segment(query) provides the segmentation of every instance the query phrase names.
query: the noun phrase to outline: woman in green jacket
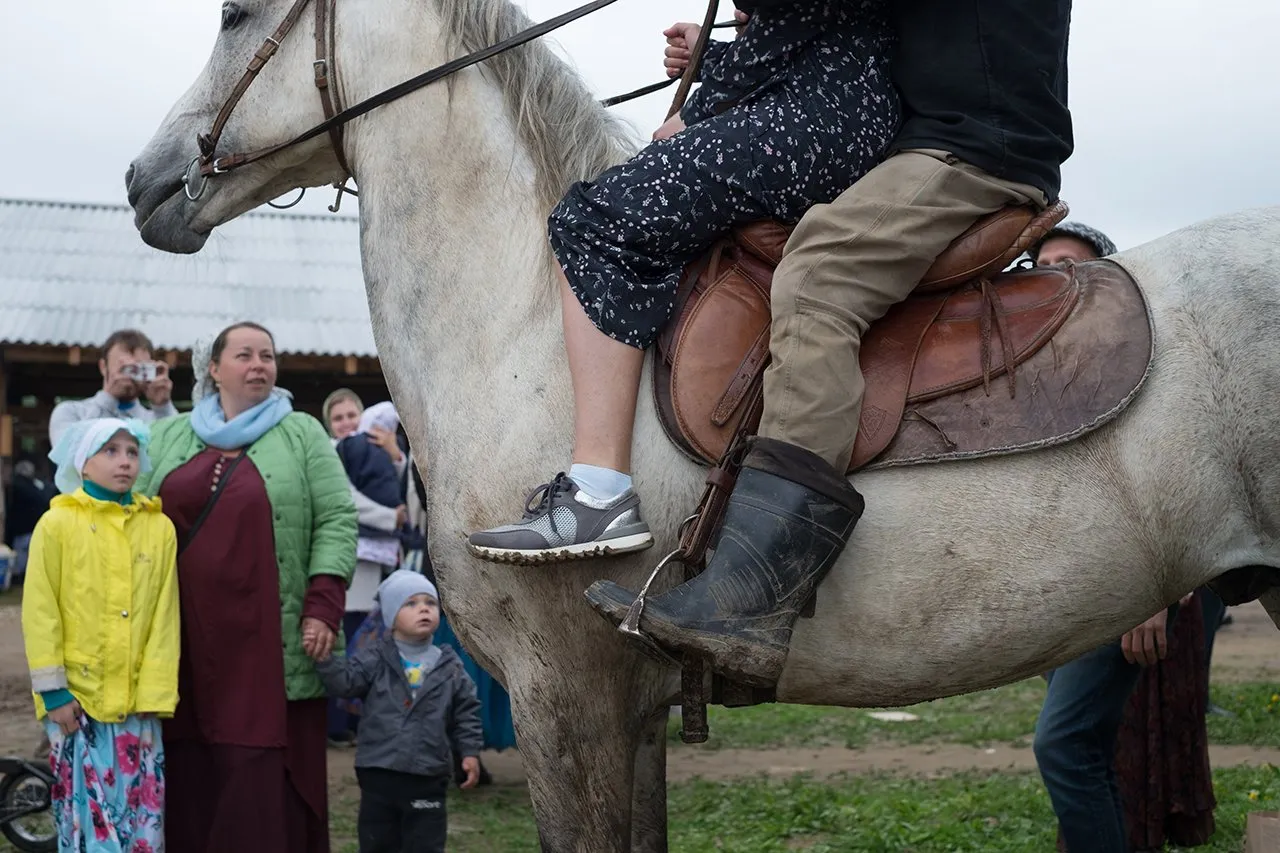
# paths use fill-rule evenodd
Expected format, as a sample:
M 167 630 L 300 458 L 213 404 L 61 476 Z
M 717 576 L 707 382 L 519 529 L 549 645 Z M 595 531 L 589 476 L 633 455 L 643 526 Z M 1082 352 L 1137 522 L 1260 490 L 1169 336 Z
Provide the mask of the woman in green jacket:
M 198 402 L 192 413 L 158 423 L 152 442 L 153 469 L 138 488 L 160 498 L 178 533 L 182 638 L 177 712 L 164 726 L 169 781 L 166 828 L 168 853 L 209 853 L 229 850 L 328 853 L 326 770 L 326 701 L 313 663 L 342 645 L 340 630 L 346 585 L 355 562 L 356 518 L 345 473 L 319 421 L 292 410 L 289 393 L 276 387 L 275 342 L 267 329 L 249 322 L 231 326 L 218 335 L 207 360 L 196 357 Z

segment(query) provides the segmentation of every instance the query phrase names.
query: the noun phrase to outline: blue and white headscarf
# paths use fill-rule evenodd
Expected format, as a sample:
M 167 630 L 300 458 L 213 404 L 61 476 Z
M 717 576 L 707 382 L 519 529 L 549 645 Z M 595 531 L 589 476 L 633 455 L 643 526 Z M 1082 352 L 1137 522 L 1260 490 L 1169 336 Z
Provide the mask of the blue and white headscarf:
M 83 421 L 74 424 L 65 431 L 49 455 L 50 460 L 57 466 L 55 483 L 62 494 L 71 494 L 83 485 L 83 469 L 87 461 L 97 453 L 113 436 L 122 431 L 131 435 L 138 442 L 140 471 L 144 473 L 150 470 L 151 466 L 147 451 L 150 439 L 150 430 L 147 424 L 135 419 L 103 418 Z

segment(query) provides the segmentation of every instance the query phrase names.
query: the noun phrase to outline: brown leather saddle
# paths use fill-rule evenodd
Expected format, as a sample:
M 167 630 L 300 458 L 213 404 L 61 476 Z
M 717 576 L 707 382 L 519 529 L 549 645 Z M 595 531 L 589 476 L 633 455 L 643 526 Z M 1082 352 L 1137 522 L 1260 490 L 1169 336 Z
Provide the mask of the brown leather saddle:
M 909 298 L 871 326 L 861 343 L 860 362 L 867 386 L 849 471 L 1019 452 L 1071 441 L 1113 419 L 1136 396 L 1150 368 L 1153 339 L 1146 303 L 1136 283 L 1120 266 L 1108 261 L 1000 273 L 1066 215 L 1066 205 L 1060 202 L 1043 211 L 1011 206 L 982 218 L 948 246 Z M 751 407 L 746 404 L 768 363 L 771 279 L 790 231 L 777 223 L 761 222 L 732 231 L 683 273 L 675 314 L 655 348 L 654 390 L 662 423 L 670 439 L 694 460 L 710 464 L 718 460 Z

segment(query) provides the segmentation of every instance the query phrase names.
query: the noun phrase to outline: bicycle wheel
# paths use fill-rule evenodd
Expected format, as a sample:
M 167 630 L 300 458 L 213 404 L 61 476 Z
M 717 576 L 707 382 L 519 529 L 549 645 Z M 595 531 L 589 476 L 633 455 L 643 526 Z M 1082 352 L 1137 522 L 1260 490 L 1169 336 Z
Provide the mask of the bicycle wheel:
M 0 826 L 0 832 L 17 848 L 25 853 L 54 853 L 57 849 L 57 832 L 51 805 L 49 785 L 44 778 L 28 771 L 5 777 L 0 786 L 0 816 L 26 812 L 20 816 L 5 820 Z

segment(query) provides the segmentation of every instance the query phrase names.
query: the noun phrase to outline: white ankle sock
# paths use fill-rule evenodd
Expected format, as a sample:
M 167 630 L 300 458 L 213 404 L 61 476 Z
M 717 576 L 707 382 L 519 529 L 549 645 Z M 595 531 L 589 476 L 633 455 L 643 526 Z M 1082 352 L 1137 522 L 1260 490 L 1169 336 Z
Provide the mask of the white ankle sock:
M 568 475 L 578 486 L 583 491 L 596 500 L 607 501 L 617 497 L 632 487 L 632 476 L 611 469 L 587 464 L 572 463 Z

